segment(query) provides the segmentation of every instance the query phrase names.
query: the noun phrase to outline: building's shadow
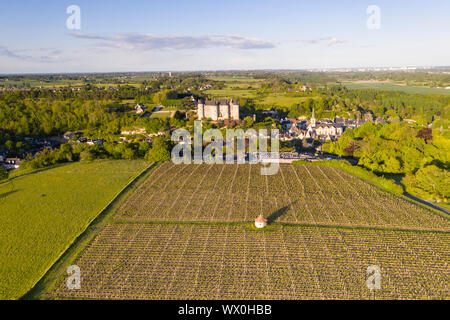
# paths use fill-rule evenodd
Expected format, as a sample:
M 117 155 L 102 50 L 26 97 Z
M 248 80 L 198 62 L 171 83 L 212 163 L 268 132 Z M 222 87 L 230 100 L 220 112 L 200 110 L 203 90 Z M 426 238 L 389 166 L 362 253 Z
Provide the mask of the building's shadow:
M 274 222 L 280 217 L 287 213 L 287 212 L 289 209 L 296 201 L 294 201 L 294 202 L 286 206 L 281 208 L 274 212 L 267 218 L 267 222 L 268 224 L 272 224 Z

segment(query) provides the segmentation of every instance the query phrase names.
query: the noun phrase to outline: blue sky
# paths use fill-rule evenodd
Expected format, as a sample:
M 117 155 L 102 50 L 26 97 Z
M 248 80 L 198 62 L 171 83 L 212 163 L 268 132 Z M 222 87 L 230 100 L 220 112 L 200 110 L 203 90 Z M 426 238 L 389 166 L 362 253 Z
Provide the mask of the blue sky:
M 250 69 L 291 69 L 400 66 L 435 66 L 450 65 L 450 0 L 430 0 L 426 2 L 413 0 L 373 0 L 369 1 L 331 0 L 239 0 L 220 1 L 190 0 L 141 1 L 135 0 L 90 0 L 17 0 L 11 1 L 1 0 L 0 15 L 0 73 L 84 72 L 133 71 L 164 71 Z M 65 11 L 69 5 L 78 5 L 81 10 L 81 29 L 69 30 L 65 24 L 69 16 Z M 372 30 L 367 27 L 366 23 L 370 15 L 366 11 L 369 5 L 376 5 L 381 9 L 380 29 Z

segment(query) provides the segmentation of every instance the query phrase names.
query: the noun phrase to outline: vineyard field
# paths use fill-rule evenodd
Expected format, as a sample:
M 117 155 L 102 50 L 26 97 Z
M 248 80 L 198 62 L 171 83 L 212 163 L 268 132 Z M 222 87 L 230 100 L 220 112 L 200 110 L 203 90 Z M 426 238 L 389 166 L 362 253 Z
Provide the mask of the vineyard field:
M 382 191 L 376 187 L 336 168 L 317 166 L 280 165 L 280 169 L 276 175 L 262 177 L 259 165 L 177 165 L 167 162 L 158 167 L 147 179 L 118 209 L 115 215 L 116 220 L 128 222 L 163 222 L 167 221 L 188 222 L 251 222 L 260 212 L 271 222 L 335 226 L 351 226 L 449 231 L 449 221 L 445 217 L 418 206 L 403 198 Z
M 258 231 L 246 226 L 143 224 L 107 224 L 75 262 L 81 269 L 81 290 L 68 290 L 63 279 L 50 295 L 54 298 L 115 299 L 307 299 L 448 299 L 450 246 L 450 235 L 446 233 L 344 229 L 317 227 L 302 227 L 278 226 L 276 230 Z M 378 265 L 382 272 L 381 290 L 370 291 L 366 285 L 366 271 L 369 265 Z

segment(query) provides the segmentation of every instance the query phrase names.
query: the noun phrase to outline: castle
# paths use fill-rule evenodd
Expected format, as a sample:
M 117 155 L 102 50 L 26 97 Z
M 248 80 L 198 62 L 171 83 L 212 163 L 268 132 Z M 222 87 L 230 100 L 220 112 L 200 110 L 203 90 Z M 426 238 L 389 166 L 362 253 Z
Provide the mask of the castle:
M 198 119 L 200 120 L 209 118 L 215 121 L 220 120 L 229 120 L 227 119 L 235 120 L 239 120 L 239 110 L 240 106 L 237 100 L 229 99 L 214 99 L 205 101 L 199 100 L 197 101 L 198 113 Z

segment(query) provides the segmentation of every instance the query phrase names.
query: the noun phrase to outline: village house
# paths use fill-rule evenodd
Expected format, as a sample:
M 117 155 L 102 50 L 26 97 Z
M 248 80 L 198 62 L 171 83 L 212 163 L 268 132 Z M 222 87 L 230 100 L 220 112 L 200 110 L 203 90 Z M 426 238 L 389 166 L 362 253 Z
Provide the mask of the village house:
M 381 117 L 377 117 L 375 121 L 376 124 L 381 124 L 383 125 L 387 123 L 385 119 Z
M 63 136 L 64 139 L 69 140 L 70 140 L 77 137 L 78 136 L 74 133 L 70 131 L 66 132 Z
M 300 89 L 302 92 L 311 91 L 312 91 L 312 88 L 308 86 L 303 85 Z
M 291 120 L 287 119 L 282 119 L 280 123 L 282 127 L 283 131 L 290 131 L 288 130 L 292 127 L 293 123 Z
M 131 128 L 133 129 L 121 131 L 121 135 L 146 135 L 147 133 L 145 128 Z
M 147 108 L 141 103 L 138 103 L 135 107 L 136 112 L 137 114 L 141 114 L 145 112 Z
M 308 134 L 307 134 L 306 138 L 314 138 L 319 139 L 322 143 L 328 140 L 335 140 L 341 136 L 345 129 L 343 126 L 334 123 L 330 120 L 324 119 L 323 121 L 317 122 L 315 118 L 315 112 L 313 108 L 312 117 L 307 127 Z
M 19 168 L 21 163 L 21 159 L 17 158 L 8 158 L 5 160 L 4 167 L 8 170 L 18 169 Z
M 212 85 L 211 84 L 207 84 L 201 87 L 200 88 L 199 90 L 201 91 L 206 90 L 208 90 L 212 88 Z
M 89 145 L 103 145 L 104 141 L 103 139 L 88 139 L 86 143 Z
M 364 120 L 367 122 L 372 122 L 374 119 L 373 114 L 370 112 L 368 112 L 364 114 Z
M 334 121 L 330 119 L 324 119 L 317 121 L 315 117 L 315 111 L 313 110 L 312 116 L 309 121 L 305 120 L 300 121 L 296 120 L 289 121 L 285 120 L 282 121 L 282 126 L 285 131 L 287 131 L 281 138 L 285 141 L 296 139 L 301 139 L 299 140 L 308 139 L 319 139 L 322 143 L 328 140 L 334 140 L 338 138 L 342 135 L 346 128 L 345 123 L 345 119 L 339 118 L 335 118 L 339 121 Z

